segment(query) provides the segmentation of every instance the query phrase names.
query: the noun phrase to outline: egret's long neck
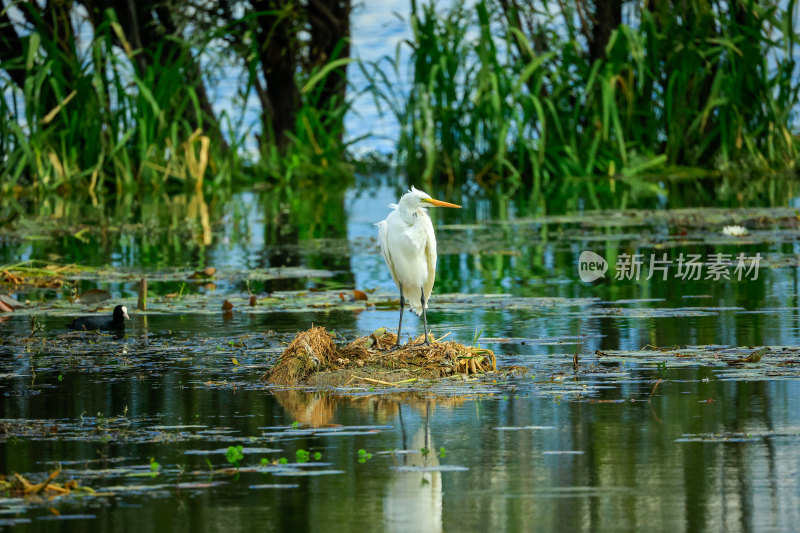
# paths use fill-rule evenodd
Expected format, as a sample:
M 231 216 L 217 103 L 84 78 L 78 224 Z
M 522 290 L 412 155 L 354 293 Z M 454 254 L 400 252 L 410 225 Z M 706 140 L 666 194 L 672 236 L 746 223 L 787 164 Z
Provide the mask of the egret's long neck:
M 423 216 L 425 212 L 422 208 L 418 207 L 413 207 L 400 203 L 397 210 L 401 218 L 406 224 L 413 225 L 419 216 Z

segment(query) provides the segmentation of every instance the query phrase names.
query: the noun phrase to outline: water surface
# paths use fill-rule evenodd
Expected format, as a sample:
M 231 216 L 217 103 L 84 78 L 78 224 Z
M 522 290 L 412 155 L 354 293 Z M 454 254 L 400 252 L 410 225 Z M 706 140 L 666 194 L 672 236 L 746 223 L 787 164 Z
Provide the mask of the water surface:
M 793 406 L 800 402 L 798 339 L 797 218 L 791 209 L 593 213 L 531 219 L 512 202 L 442 195 L 464 203 L 465 210 L 436 212 L 440 262 L 429 322 L 434 333 L 493 348 L 501 366 L 515 366 L 519 372 L 436 386 L 411 386 L 400 392 L 365 386 L 336 391 L 270 390 L 257 380 L 296 332 L 320 324 L 348 339 L 397 322 L 396 308 L 370 305 L 398 297 L 375 244 L 373 223 L 385 216 L 398 191 L 392 187 L 373 187 L 323 195 L 313 192 L 239 194 L 227 198 L 167 197 L 125 201 L 96 207 L 54 200 L 21 209 L 24 214 L 0 231 L 0 265 L 32 259 L 96 267 L 57 289 L 25 289 L 14 293 L 34 307 L 0 318 L 0 474 L 20 473 L 37 482 L 58 465 L 98 495 L 0 499 L 0 521 L 21 531 L 63 529 L 166 530 L 505 530 L 636 531 L 733 530 L 792 531 L 798 521 L 800 418 Z M 609 278 L 589 285 L 578 280 L 577 256 L 588 248 L 613 261 L 620 254 L 759 253 L 765 258 L 757 280 L 674 280 L 626 281 Z M 67 335 L 66 324 L 73 316 L 94 309 L 68 303 L 72 295 L 94 288 L 107 289 L 116 301 L 135 307 L 137 280 L 151 278 L 151 311 L 133 314 L 125 336 Z M 724 362 L 764 345 L 772 348 L 760 363 L 733 367 Z M 721 236 L 721 226 L 733 222 L 748 226 L 751 235 L 740 239 Z M 219 270 L 212 281 L 189 281 L 188 273 L 211 265 Z M 638 351 L 647 347 L 686 347 L 692 357 Z M 238 474 L 225 457 L 228 446 L 244 446 Z M 418 334 L 422 321 L 410 313 L 403 320 L 407 333 Z M 352 289 L 368 291 L 369 303 L 347 301 Z M 252 309 L 244 303 L 251 292 L 263 303 Z M 220 310 L 225 298 L 236 304 L 230 316 Z M 312 308 L 311 297 L 331 304 Z

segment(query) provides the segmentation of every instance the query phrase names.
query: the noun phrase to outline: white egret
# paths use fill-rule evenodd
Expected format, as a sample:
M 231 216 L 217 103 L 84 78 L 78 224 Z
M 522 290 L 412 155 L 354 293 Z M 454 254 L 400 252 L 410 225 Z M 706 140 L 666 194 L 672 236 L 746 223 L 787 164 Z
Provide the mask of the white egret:
M 392 349 L 399 348 L 400 342 L 404 305 L 406 301 L 413 312 L 424 317 L 425 345 L 429 345 L 426 310 L 434 282 L 437 259 L 437 246 L 433 226 L 425 207 L 441 207 L 460 208 L 461 206 L 433 199 L 426 193 L 417 189 L 412 186 L 411 190 L 402 196 L 398 204 L 389 204 L 394 210 L 382 221 L 378 224 L 378 239 L 383 257 L 400 292 L 400 315 L 396 344 Z M 406 300 L 405 295 L 412 296 Z

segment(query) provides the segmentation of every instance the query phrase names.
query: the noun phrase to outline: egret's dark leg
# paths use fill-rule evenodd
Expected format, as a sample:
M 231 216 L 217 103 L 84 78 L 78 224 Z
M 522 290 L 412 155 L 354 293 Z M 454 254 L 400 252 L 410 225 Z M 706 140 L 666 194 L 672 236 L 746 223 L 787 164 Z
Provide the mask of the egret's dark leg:
M 402 321 L 404 309 L 404 298 L 403 293 L 402 286 L 400 286 L 400 314 L 397 335 L 397 339 L 395 344 L 389 349 L 392 350 L 398 349 L 402 347 L 401 340 L 401 335 Z
M 428 332 L 426 312 L 424 289 L 421 289 L 421 300 L 423 317 L 425 337 L 424 345 L 429 345 Z

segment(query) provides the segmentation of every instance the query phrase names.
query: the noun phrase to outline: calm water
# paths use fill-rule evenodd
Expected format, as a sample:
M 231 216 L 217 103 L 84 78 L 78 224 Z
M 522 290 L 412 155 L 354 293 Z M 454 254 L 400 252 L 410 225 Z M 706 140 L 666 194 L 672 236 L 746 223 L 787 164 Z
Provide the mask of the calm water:
M 391 394 L 366 387 L 347 391 L 271 391 L 257 380 L 295 332 L 320 323 L 348 338 L 397 323 L 396 310 L 341 308 L 274 311 L 237 307 L 230 318 L 216 312 L 222 300 L 254 293 L 261 298 L 309 290 L 370 290 L 374 302 L 396 292 L 375 245 L 373 223 L 385 216 L 397 190 L 386 186 L 325 195 L 249 193 L 221 199 L 167 198 L 123 201 L 98 208 L 53 201 L 23 208 L 40 216 L 23 216 L 0 234 L 0 265 L 33 259 L 107 267 L 132 274 L 130 279 L 86 275 L 75 289 L 107 288 L 117 300 L 135 306 L 136 280 L 144 272 L 150 277 L 155 309 L 161 295 L 181 291 L 208 304 L 201 312 L 177 305 L 171 313 L 134 314 L 125 338 L 65 337 L 65 325 L 79 308 L 63 307 L 72 289 L 39 289 L 17 295 L 42 306 L 35 319 L 15 313 L 0 326 L 0 473 L 20 472 L 37 481 L 57 464 L 98 496 L 0 500 L 0 520 L 18 530 L 210 530 L 585 531 L 793 531 L 800 520 L 800 388 L 796 363 L 735 370 L 723 364 L 668 358 L 666 368 L 648 358 L 601 359 L 594 351 L 638 350 L 647 345 L 795 346 L 800 344 L 797 258 L 797 217 L 790 212 L 680 212 L 529 219 L 515 201 L 444 197 L 464 204 L 464 211 L 437 212 L 440 265 L 429 321 L 434 331 L 471 343 L 477 330 L 502 364 L 526 367 L 521 376 Z M 638 282 L 609 279 L 591 285 L 578 280 L 577 261 L 582 250 L 593 250 L 613 262 L 619 254 L 759 253 L 765 258 L 757 280 L 689 281 L 657 278 Z M 170 273 L 210 266 L 219 269 L 214 288 L 181 280 Z M 741 240 L 720 236 L 721 225 L 732 221 L 747 224 L 751 236 Z M 224 451 L 231 445 L 244 445 L 238 476 L 231 471 Z M 409 313 L 403 321 L 407 332 L 420 332 L 420 321 Z M 573 373 L 573 353 L 580 353 L 581 368 Z M 151 477 L 151 459 L 161 466 Z

